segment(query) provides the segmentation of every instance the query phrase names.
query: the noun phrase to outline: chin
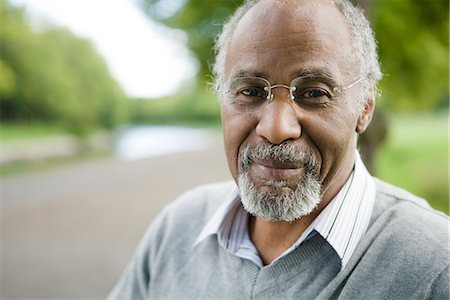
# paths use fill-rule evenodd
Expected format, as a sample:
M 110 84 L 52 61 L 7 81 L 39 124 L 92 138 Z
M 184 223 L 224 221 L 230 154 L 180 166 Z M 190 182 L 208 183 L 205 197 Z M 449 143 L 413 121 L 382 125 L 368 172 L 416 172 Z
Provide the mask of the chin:
M 315 210 L 319 204 L 321 199 L 320 195 L 321 185 L 313 176 L 307 176 L 294 188 L 283 185 L 283 182 L 275 182 L 268 185 L 256 186 L 247 174 L 249 173 L 242 173 L 238 179 L 238 186 L 240 190 L 241 201 L 246 211 L 255 216 L 263 219 L 267 221 L 284 221 L 291 222 L 299 219 L 309 214 Z

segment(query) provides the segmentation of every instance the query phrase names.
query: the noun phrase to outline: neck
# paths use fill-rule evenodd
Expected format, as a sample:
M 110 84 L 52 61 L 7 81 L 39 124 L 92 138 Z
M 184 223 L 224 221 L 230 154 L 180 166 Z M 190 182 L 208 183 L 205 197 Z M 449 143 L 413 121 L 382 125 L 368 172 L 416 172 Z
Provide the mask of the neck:
M 266 221 L 258 217 L 251 217 L 249 220 L 249 235 L 259 254 L 262 260 L 264 265 L 270 264 L 280 255 L 294 244 L 313 221 L 335 196 L 346 182 L 352 171 L 354 164 L 354 152 L 350 152 L 348 161 L 352 162 L 343 166 L 338 170 L 333 178 L 336 179 L 330 184 L 326 184 L 322 196 L 322 200 L 316 209 L 312 213 L 293 222 L 289 222 L 279 221 L 281 222 Z
M 315 211 L 309 215 L 293 222 L 289 222 L 279 221 L 281 222 L 266 221 L 258 217 L 251 217 L 249 220 L 249 231 L 250 237 L 258 252 L 265 266 L 273 262 L 276 258 L 293 245 L 312 222 L 319 213 L 319 211 Z

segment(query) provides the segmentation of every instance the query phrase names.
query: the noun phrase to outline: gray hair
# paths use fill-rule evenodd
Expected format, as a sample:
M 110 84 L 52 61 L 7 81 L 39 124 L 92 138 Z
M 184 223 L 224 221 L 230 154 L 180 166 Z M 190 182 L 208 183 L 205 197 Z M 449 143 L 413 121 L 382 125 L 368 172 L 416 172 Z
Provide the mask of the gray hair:
M 360 72 L 363 77 L 361 84 L 362 95 L 359 101 L 362 109 L 374 91 L 377 83 L 382 77 L 377 51 L 377 45 L 374 34 L 367 19 L 361 9 L 356 7 L 348 0 L 332 0 L 343 15 L 350 29 L 356 58 L 360 66 Z M 215 77 L 215 81 L 216 89 L 224 85 L 225 62 L 229 44 L 234 31 L 242 17 L 256 4 L 261 0 L 246 0 L 242 6 L 241 5 L 224 25 L 221 33 L 216 40 L 215 48 L 216 58 L 213 68 L 213 73 Z

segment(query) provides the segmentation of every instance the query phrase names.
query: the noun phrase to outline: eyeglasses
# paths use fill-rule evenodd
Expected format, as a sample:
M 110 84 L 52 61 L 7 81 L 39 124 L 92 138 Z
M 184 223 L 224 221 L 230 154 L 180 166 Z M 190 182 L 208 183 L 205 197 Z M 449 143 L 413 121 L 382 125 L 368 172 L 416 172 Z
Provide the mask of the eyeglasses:
M 328 105 L 341 92 L 351 88 L 361 82 L 363 77 L 346 86 L 333 86 L 332 82 L 330 78 L 319 76 L 303 76 L 293 79 L 289 86 L 282 84 L 278 84 L 272 85 L 267 79 L 260 77 L 238 77 L 231 81 L 229 88 L 225 92 L 224 103 L 231 109 L 241 112 L 256 112 L 266 104 L 274 100 L 272 89 L 276 88 L 285 88 L 289 90 L 290 96 L 290 100 L 297 105 L 324 106 Z

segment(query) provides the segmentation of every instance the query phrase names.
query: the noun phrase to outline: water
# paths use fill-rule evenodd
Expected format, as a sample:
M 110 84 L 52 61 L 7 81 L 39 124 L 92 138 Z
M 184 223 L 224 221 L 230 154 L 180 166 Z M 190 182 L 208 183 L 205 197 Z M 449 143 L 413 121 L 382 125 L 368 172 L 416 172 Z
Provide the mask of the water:
M 116 143 L 115 150 L 116 157 L 122 160 L 128 161 L 132 161 L 169 154 L 200 150 L 210 147 L 213 142 L 214 136 L 212 131 L 208 129 L 202 129 L 172 126 L 133 126 L 124 128 L 120 132 Z

